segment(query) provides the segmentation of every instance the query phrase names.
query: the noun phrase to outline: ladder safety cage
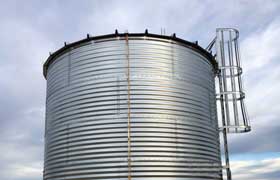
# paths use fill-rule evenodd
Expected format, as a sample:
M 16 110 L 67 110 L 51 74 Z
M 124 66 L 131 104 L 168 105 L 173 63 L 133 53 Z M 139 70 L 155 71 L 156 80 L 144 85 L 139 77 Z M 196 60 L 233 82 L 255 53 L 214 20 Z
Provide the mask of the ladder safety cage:
M 241 66 L 238 40 L 239 36 L 239 32 L 235 29 L 231 28 L 218 28 L 216 31 L 216 36 L 206 49 L 210 51 L 215 44 L 216 50 L 216 60 L 218 64 L 218 68 L 219 70 L 217 75 L 219 79 L 219 88 L 217 88 L 217 99 L 221 104 L 222 107 L 221 110 L 224 115 L 224 121 L 226 122 L 221 125 L 220 129 L 223 130 L 225 129 L 227 133 L 236 133 L 249 132 L 251 129 L 244 101 L 245 95 L 243 89 L 241 74 L 242 76 L 242 70 Z

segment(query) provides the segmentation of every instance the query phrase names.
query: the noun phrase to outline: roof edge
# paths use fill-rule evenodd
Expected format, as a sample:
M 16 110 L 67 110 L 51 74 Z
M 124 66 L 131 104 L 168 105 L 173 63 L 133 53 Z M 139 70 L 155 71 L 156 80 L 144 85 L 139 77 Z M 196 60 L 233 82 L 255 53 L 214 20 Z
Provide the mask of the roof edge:
M 117 37 L 115 38 L 128 36 L 135 37 L 145 37 L 158 38 L 166 40 L 171 40 L 175 42 L 177 42 L 190 47 L 199 52 L 203 55 L 208 59 L 215 69 L 217 68 L 217 64 L 215 60 L 213 55 L 200 46 L 198 45 L 197 40 L 195 43 L 179 38 L 176 37 L 176 33 L 170 36 L 155 34 L 150 34 L 146 29 L 145 33 L 121 33 L 119 34 L 117 30 L 114 34 L 109 34 L 91 37 L 87 33 L 87 37 L 78 41 L 71 43 L 68 44 L 64 43 L 64 46 L 53 53 L 50 53 L 49 57 L 48 57 L 43 66 L 43 74 L 46 79 L 48 66 L 54 61 L 54 59 L 68 49 L 79 45 L 90 41 L 97 40 L 112 38 Z

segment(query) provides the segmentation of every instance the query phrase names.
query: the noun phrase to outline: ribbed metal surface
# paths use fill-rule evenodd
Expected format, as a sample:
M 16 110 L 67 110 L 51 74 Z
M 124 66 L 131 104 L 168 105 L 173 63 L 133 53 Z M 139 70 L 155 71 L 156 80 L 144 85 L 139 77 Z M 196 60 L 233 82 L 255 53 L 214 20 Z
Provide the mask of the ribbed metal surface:
M 44 180 L 127 180 L 131 170 L 131 180 L 190 180 L 221 179 L 221 171 L 218 130 L 217 124 L 213 66 L 204 56 L 190 48 L 178 43 L 158 38 L 137 38 L 129 36 L 128 44 L 124 38 L 110 38 L 88 42 L 64 52 L 49 65 L 47 72 L 47 97 L 46 120 L 45 155 Z M 128 120 L 130 120 L 131 131 L 130 148 L 131 168 L 128 164 Z

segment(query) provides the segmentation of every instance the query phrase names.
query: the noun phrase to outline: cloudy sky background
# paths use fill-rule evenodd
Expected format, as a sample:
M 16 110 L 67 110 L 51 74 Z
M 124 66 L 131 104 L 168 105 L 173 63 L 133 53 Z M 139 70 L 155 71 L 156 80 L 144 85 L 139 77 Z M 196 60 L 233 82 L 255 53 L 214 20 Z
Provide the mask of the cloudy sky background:
M 71 42 L 84 38 L 86 34 L 97 35 L 113 33 L 116 28 L 121 32 L 143 32 L 146 28 L 153 33 L 160 33 L 161 28 L 166 28 L 166 34 L 176 33 L 178 37 L 192 41 L 198 40 L 201 46 L 206 47 L 215 35 L 215 28 L 220 27 L 234 27 L 240 30 L 241 35 L 240 40 L 243 65 L 247 105 L 253 131 L 246 134 L 231 135 L 230 140 L 231 163 L 234 179 L 243 180 L 278 180 L 280 176 L 280 103 L 280 37 L 280 1 L 259 0 L 251 1 L 234 1 L 225 3 L 225 1 L 204 1 L 170 0 L 160 1 L 152 0 L 140 1 L 104 1 L 81 1 L 2 1 L 0 8 L 0 118 L 0 177 L 4 180 L 35 180 L 42 179 L 43 157 L 44 113 L 46 83 L 42 73 L 42 66 L 50 51 L 54 51 L 63 46 L 64 41 Z

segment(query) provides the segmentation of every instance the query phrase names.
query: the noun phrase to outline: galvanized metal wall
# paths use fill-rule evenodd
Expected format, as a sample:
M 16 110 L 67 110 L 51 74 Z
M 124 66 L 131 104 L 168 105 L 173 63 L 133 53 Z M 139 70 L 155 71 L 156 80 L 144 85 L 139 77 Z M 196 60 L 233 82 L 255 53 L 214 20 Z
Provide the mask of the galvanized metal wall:
M 156 38 L 138 38 L 128 37 L 128 42 L 124 39 L 107 39 L 89 42 L 77 48 L 73 48 L 61 55 L 48 67 L 47 76 L 47 95 L 44 180 L 97 180 L 128 180 L 131 172 L 131 180 L 190 180 L 221 179 L 221 171 L 218 130 L 217 123 L 213 67 L 206 58 L 197 52 L 178 43 Z

